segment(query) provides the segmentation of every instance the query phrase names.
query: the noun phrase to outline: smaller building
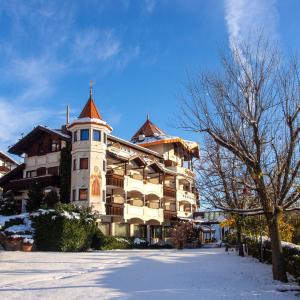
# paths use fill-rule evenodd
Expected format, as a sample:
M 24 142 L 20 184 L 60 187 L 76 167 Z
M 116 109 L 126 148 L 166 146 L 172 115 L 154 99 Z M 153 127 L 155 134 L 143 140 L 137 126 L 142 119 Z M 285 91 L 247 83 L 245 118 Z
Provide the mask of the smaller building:
M 221 222 L 227 219 L 228 215 L 227 213 L 221 210 L 208 209 L 204 209 L 197 212 L 194 214 L 195 218 L 194 222 L 200 225 L 201 233 L 201 240 L 203 243 L 218 242 L 223 240 L 229 228 L 221 227 Z
M 0 153 L 0 178 L 2 177 L 9 172 L 18 166 L 18 163 L 9 156 L 3 152 L 1 150 Z

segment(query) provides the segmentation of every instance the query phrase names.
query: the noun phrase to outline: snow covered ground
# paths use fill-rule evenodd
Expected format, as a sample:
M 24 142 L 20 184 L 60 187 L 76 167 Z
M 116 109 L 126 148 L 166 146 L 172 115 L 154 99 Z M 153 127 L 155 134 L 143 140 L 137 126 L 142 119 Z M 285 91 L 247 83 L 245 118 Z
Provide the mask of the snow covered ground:
M 294 292 L 279 292 L 277 288 L 281 288 L 285 285 L 271 281 L 271 267 L 260 263 L 251 258 L 240 258 L 234 253 L 226 254 L 223 249 L 216 249 L 174 250 L 125 250 L 101 252 L 69 253 L 31 252 L 8 252 L 0 251 L 0 299 L 68 299 L 159 299 L 208 299 L 226 299 L 230 300 L 247 299 L 256 299 L 273 300 L 282 299 L 286 300 L 297 299 Z

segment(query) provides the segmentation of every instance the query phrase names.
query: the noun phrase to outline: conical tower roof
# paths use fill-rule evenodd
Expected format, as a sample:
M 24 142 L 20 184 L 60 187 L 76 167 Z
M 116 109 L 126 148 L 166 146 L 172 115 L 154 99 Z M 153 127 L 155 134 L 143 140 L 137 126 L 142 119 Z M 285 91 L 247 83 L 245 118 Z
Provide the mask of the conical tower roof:
M 90 96 L 82 111 L 79 116 L 79 118 L 85 118 L 98 119 L 102 120 L 102 117 L 97 108 L 93 99 L 91 95 Z
M 145 137 L 151 137 L 157 135 L 162 136 L 160 135 L 165 135 L 165 133 L 153 123 L 150 120 L 148 116 L 146 121 L 140 128 L 132 137 L 131 140 L 134 141 L 138 140 L 139 136 L 141 135 L 145 135 Z

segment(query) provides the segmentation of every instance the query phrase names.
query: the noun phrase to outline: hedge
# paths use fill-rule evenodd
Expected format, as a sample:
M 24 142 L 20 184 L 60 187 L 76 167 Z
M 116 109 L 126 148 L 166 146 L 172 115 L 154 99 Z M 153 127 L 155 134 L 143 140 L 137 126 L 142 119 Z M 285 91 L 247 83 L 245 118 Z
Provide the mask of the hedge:
M 286 267 L 288 272 L 296 278 L 300 278 L 300 246 L 295 245 L 290 243 L 282 242 L 282 248 L 284 259 L 286 263 Z M 247 248 L 248 254 L 256 258 L 261 259 L 261 245 L 260 241 L 255 240 L 251 238 L 244 238 L 244 242 Z M 264 239 L 262 243 L 262 253 L 263 255 L 262 260 L 267 263 L 272 263 L 272 258 L 271 243 L 269 239 Z
M 84 251 L 91 247 L 94 234 L 97 232 L 97 227 L 95 222 L 95 218 L 91 212 L 85 209 L 76 208 L 72 205 L 61 204 L 52 210 L 40 210 L 32 214 L 31 216 L 33 223 L 33 228 L 35 229 L 34 236 L 35 243 L 38 250 L 47 251 L 60 251 L 64 252 L 69 251 Z

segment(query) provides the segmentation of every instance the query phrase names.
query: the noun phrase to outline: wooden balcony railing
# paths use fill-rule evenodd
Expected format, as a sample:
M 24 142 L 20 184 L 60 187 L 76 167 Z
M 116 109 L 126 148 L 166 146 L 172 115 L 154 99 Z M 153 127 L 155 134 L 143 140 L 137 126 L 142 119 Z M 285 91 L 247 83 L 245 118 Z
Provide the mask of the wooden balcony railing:
M 108 185 L 118 187 L 124 188 L 124 176 L 115 174 L 107 174 L 106 177 L 106 185 Z
M 106 215 L 121 216 L 125 215 L 124 214 L 124 205 L 122 204 L 111 203 L 107 203 L 106 206 Z
M 171 187 L 165 186 L 163 188 L 163 196 L 167 197 L 176 198 L 176 189 Z
M 170 221 L 177 218 L 177 212 L 175 211 L 168 210 L 164 210 L 164 221 Z

